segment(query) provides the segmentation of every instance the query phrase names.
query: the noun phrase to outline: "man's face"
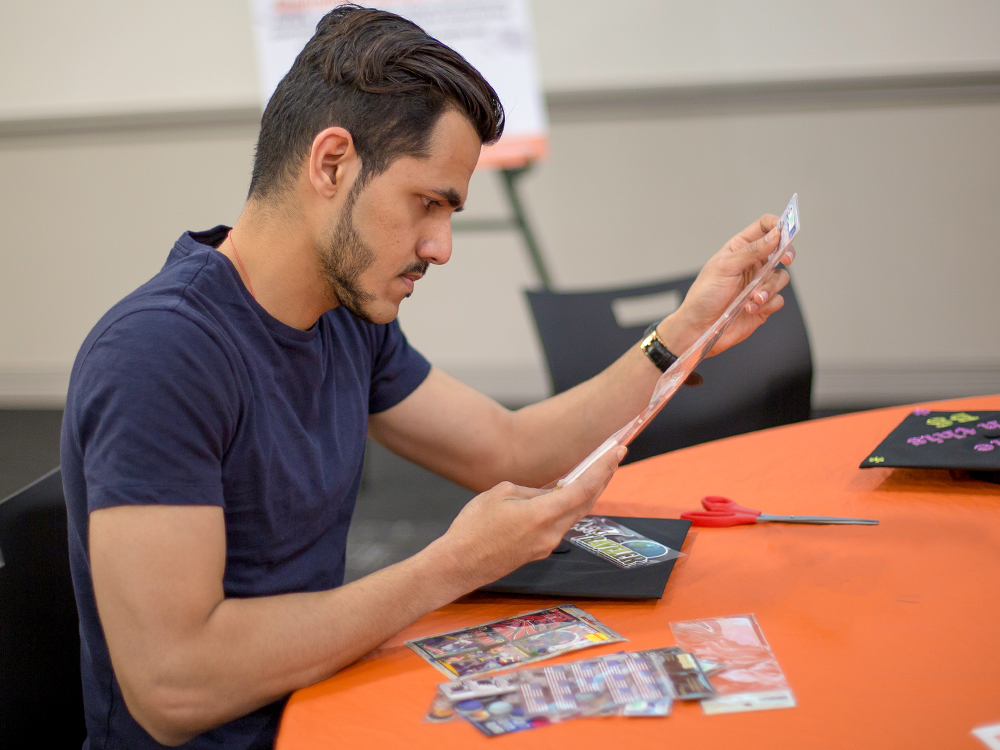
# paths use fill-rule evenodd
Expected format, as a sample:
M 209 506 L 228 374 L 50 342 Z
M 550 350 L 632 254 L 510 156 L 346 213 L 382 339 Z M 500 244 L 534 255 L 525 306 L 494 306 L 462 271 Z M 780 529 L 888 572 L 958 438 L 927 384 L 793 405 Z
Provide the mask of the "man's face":
M 397 316 L 400 303 L 413 292 L 414 284 L 431 264 L 444 264 L 451 256 L 450 217 L 465 201 L 471 176 L 478 160 L 481 144 L 477 134 L 465 116 L 453 110 L 447 110 L 432 130 L 427 158 L 400 157 L 384 172 L 373 178 L 359 191 L 351 190 L 340 213 L 326 232 L 319 251 L 321 264 L 334 299 L 360 317 L 373 323 L 388 323 Z

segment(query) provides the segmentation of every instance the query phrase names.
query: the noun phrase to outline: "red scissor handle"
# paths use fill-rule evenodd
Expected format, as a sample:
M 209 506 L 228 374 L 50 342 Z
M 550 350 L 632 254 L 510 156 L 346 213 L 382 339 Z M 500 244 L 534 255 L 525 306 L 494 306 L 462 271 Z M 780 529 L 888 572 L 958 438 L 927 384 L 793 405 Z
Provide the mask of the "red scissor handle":
M 705 511 L 694 511 L 682 513 L 680 519 L 690 520 L 694 526 L 709 527 L 726 527 L 757 523 L 757 514 L 746 513 L 726 510 L 707 510 Z
M 753 515 L 755 517 L 759 516 L 762 512 L 757 510 L 738 505 L 732 499 L 721 496 L 704 496 L 701 501 L 704 508 L 708 511 L 713 512 L 722 511 L 730 513 L 737 513 Z

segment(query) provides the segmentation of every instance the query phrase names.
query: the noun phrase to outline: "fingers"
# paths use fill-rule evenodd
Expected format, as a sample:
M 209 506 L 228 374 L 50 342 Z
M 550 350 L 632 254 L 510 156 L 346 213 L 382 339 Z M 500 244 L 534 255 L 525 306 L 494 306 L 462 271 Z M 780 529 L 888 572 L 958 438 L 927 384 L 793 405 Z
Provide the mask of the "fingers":
M 747 243 L 751 243 L 759 239 L 769 232 L 777 225 L 780 217 L 770 214 L 765 214 L 758 220 L 741 231 L 733 240 L 738 238 L 743 241 L 739 244 Z
M 765 279 L 760 288 L 754 294 L 752 298 L 746 307 L 748 312 L 755 313 L 759 311 L 768 301 L 776 296 L 787 284 L 790 278 L 788 272 L 783 269 L 778 269 Z
M 627 451 L 622 445 L 607 451 L 577 479 L 558 491 L 553 491 L 552 498 L 559 503 L 558 513 L 572 515 L 574 521 L 586 513 L 604 490 Z
M 779 294 L 776 294 L 768 298 L 767 302 L 763 304 L 753 303 L 748 303 L 745 308 L 748 313 L 761 315 L 765 318 L 783 307 L 784 303 L 783 297 Z
M 791 264 L 796 256 L 795 248 L 790 244 L 785 250 L 781 260 L 782 263 L 787 266 Z
M 740 248 L 734 246 L 732 250 L 741 252 L 736 253 L 738 261 L 745 267 L 757 262 L 765 260 L 770 253 L 776 248 L 780 240 L 781 233 L 779 226 L 774 226 L 767 233 L 753 241 Z

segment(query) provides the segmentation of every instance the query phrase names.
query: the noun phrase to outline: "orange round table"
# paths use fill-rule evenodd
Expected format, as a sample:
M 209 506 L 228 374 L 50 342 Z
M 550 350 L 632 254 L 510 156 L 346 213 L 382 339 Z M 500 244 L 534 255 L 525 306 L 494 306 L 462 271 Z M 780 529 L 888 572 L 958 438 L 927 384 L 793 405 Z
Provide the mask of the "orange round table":
M 976 726 L 1000 722 L 1000 486 L 950 472 L 877 468 L 858 470 L 858 465 L 913 407 L 899 407 L 813 421 L 730 438 L 678 451 L 621 468 L 603 495 L 594 512 L 670 518 L 697 507 L 703 495 L 720 494 L 768 513 L 848 516 L 880 519 L 879 526 L 804 526 L 784 524 L 692 529 L 661 601 L 578 601 L 578 605 L 630 640 L 569 655 L 561 661 L 674 644 L 668 622 L 754 612 L 797 698 L 797 708 L 705 717 L 697 703 L 676 702 L 670 718 L 587 718 L 488 740 L 461 719 L 440 725 L 422 721 L 442 676 L 403 644 L 403 640 L 474 625 L 561 601 L 474 594 L 424 617 L 364 659 L 323 682 L 295 693 L 287 705 L 276 746 L 280 750 L 316 748 L 431 748 L 506 747 L 533 748 L 613 746 L 698 748 L 971 748 L 984 748 L 969 732 Z M 1000 396 L 944 401 L 932 409 L 1000 410 Z

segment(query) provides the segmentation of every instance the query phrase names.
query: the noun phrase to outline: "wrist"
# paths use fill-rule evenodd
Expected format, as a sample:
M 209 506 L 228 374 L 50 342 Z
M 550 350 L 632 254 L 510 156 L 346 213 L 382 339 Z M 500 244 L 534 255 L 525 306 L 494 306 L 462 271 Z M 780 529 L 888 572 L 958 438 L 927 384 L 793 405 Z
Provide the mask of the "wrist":
M 450 531 L 434 541 L 418 554 L 425 559 L 432 573 L 432 578 L 440 585 L 440 593 L 450 602 L 474 590 L 490 581 L 479 581 L 475 573 L 476 564 L 471 555 L 467 554 L 462 550 L 463 546 Z
M 681 311 L 679 310 L 664 318 L 659 324 L 656 329 L 658 337 L 665 347 L 678 357 L 685 351 L 697 340 L 698 332 L 681 317 Z

